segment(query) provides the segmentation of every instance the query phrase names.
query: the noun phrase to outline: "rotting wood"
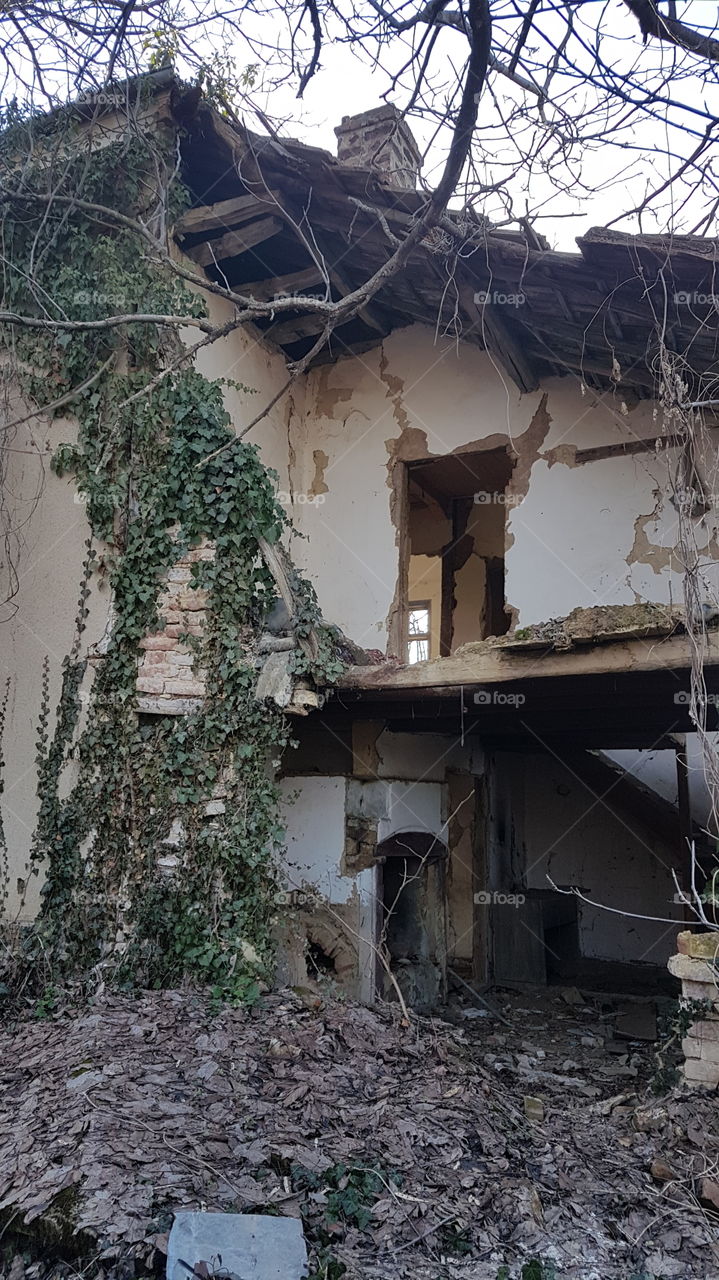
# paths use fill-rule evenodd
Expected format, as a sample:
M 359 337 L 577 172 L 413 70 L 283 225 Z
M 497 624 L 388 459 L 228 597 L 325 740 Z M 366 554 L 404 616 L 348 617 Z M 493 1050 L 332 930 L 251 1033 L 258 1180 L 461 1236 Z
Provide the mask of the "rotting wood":
M 554 252 L 530 234 L 479 225 L 454 211 L 444 213 L 434 233 L 413 237 L 426 203 L 426 192 L 394 191 L 368 172 L 346 168 L 327 152 L 290 141 L 267 140 L 228 123 L 207 107 L 199 113 L 186 145 L 201 152 L 204 165 L 218 176 L 237 173 L 237 201 L 254 191 L 278 193 L 296 209 L 306 209 L 313 228 L 343 239 L 342 281 L 350 282 L 377 271 L 404 236 L 413 236 L 401 272 L 379 290 L 372 304 L 360 317 L 373 333 L 373 343 L 337 341 L 333 353 L 325 348 L 312 363 L 322 364 L 344 353 L 365 351 L 394 329 L 417 321 L 434 327 L 458 320 L 464 341 L 490 347 L 492 359 L 506 370 L 522 391 L 536 386 L 541 379 L 577 371 L 590 387 L 645 398 L 657 393 L 650 352 L 656 325 L 655 299 L 678 292 L 714 295 L 713 270 L 719 256 L 719 243 L 695 237 L 632 236 L 596 227 L 578 240 L 580 253 Z M 687 308 L 671 310 L 673 349 L 686 360 L 695 399 L 707 398 L 704 381 L 715 377 L 718 365 L 713 329 Z M 272 260 L 273 248 L 266 250 L 269 274 L 275 266 L 278 274 L 254 286 L 235 280 L 229 252 L 237 256 L 247 249 L 247 242 L 224 245 L 222 240 L 192 251 L 203 266 L 220 260 L 230 287 L 263 301 L 274 293 L 300 291 L 321 282 L 322 277 L 282 276 L 288 258 Z M 486 305 L 481 326 L 462 298 L 458 309 L 447 283 L 452 273 L 465 279 L 471 301 L 475 291 L 525 292 L 523 311 L 516 316 Z M 312 335 L 288 328 L 283 344 L 295 359 L 298 343 L 312 344 Z M 287 226 L 287 242 L 299 241 L 298 229 Z M 465 254 L 458 272 L 454 257 L 461 242 Z M 189 216 L 221 218 L 221 201 L 216 211 Z
M 488 351 L 523 392 L 530 392 L 537 389 L 539 381 L 536 371 L 526 353 L 526 346 L 522 347 L 514 337 L 499 307 L 490 302 L 478 304 L 475 293 L 465 281 L 459 281 L 460 303 L 465 313 L 471 318 L 472 326 L 479 330 Z
M 548 645 L 546 652 L 526 654 L 508 653 L 497 640 L 473 647 L 474 651 L 415 665 L 398 667 L 387 663 L 376 666 L 350 667 L 338 681 L 340 688 L 372 690 L 416 689 L 421 690 L 455 688 L 461 685 L 472 686 L 546 677 L 674 669 L 688 670 L 691 662 L 691 644 L 687 635 L 673 635 L 665 639 L 624 641 L 555 653 Z M 719 633 L 707 633 L 706 667 L 719 665 Z

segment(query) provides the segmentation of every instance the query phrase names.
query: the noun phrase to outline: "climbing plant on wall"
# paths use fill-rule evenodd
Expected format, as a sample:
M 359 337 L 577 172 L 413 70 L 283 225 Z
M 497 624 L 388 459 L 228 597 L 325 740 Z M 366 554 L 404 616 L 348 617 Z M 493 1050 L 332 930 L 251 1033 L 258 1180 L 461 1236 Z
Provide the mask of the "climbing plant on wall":
M 77 421 L 76 440 L 57 447 L 52 464 L 58 476 L 71 476 L 83 498 L 91 532 L 81 579 L 75 639 L 63 664 L 62 691 L 52 717 L 46 672 L 37 748 L 39 813 L 29 861 L 43 882 L 41 913 L 25 940 L 25 959 L 42 956 L 45 980 L 66 981 L 94 971 L 119 982 L 163 985 L 198 976 L 224 996 L 251 997 L 270 953 L 274 890 L 274 855 L 282 837 L 273 769 L 289 737 L 285 717 L 274 704 L 255 701 L 255 642 L 276 587 L 257 544 L 277 544 L 287 520 L 275 497 L 276 477 L 262 463 L 255 445 L 233 439 L 221 385 L 183 360 L 179 339 L 158 325 L 128 322 L 117 327 L 53 332 L 6 327 L 2 339 L 12 373 L 30 400 L 47 404 L 49 384 L 56 399 L 85 384 L 70 406 Z M 203 301 L 141 252 L 132 233 L 105 226 L 83 208 L 52 202 L 12 206 L 4 220 L 6 310 L 28 305 L 26 280 L 32 272 L 34 299 L 47 297 L 53 314 L 82 321 L 106 314 L 108 300 L 123 313 L 203 315 Z M 140 641 L 163 624 L 157 609 L 164 576 L 184 553 L 207 539 L 214 544 L 215 556 L 193 564 L 193 584 L 207 591 L 206 627 L 190 641 L 207 679 L 201 711 L 187 716 L 138 716 L 135 687 Z M 61 176 L 49 174 L 57 192 L 81 193 L 83 201 L 173 219 L 186 197 L 174 173 L 173 136 L 148 141 L 139 133 L 65 162 Z M 90 694 L 82 643 L 91 586 L 101 570 L 107 577 L 113 600 L 113 623 L 103 656 L 95 660 Z M 303 629 L 320 620 L 312 588 L 302 583 L 300 616 Z M 330 646 L 322 627 L 318 664 L 334 674 Z

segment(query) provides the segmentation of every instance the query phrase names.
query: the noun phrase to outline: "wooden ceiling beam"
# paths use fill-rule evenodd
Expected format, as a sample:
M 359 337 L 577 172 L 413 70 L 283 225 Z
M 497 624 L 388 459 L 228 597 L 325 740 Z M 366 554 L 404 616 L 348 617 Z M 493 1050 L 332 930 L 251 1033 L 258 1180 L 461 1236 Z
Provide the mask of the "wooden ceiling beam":
M 263 336 L 276 345 L 281 346 L 288 345 L 307 337 L 318 335 L 325 326 L 327 317 L 316 313 L 308 313 L 283 320 L 271 325 L 263 331 Z
M 251 193 L 188 210 L 177 222 L 174 229 L 175 236 L 181 238 L 191 235 L 222 229 L 228 230 L 247 220 L 262 214 L 277 213 L 279 203 L 271 194 L 264 197 Z
M 188 256 L 200 266 L 206 267 L 218 264 L 230 258 L 239 256 L 277 234 L 283 229 L 285 223 L 278 217 L 271 216 L 259 219 L 214 240 L 204 242 L 187 250 Z
M 236 285 L 235 291 L 243 295 L 250 296 L 261 301 L 265 301 L 288 295 L 301 294 L 308 290 L 325 283 L 323 274 L 315 264 L 307 268 L 281 276 L 262 279 Z

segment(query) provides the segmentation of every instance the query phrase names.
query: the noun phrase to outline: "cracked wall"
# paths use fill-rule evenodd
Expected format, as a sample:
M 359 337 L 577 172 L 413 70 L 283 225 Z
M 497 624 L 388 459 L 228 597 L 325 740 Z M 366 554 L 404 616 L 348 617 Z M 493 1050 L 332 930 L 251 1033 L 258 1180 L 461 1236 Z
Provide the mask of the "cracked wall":
M 322 479 L 322 502 L 296 508 L 297 525 L 309 540 L 297 545 L 297 555 L 314 582 L 325 614 L 365 647 L 396 650 L 398 605 L 405 587 L 397 578 L 406 513 L 402 463 L 428 457 L 508 446 L 516 462 L 508 491 L 506 543 L 506 600 L 518 625 L 525 625 L 568 613 L 577 606 L 650 600 L 675 604 L 681 602 L 681 572 L 676 553 L 677 511 L 665 496 L 673 454 L 644 453 L 582 461 L 582 450 L 656 437 L 660 430 L 652 404 L 642 403 L 631 409 L 582 389 L 574 377 L 549 381 L 538 392 L 524 396 L 505 383 L 481 350 L 434 339 L 431 329 L 417 325 L 394 333 L 378 349 L 322 367 L 308 375 L 304 412 L 293 433 L 298 487 L 312 495 L 318 473 Z M 711 512 L 699 522 L 699 541 L 709 557 L 716 555 L 716 521 Z M 707 567 L 708 592 L 719 588 L 715 566 Z

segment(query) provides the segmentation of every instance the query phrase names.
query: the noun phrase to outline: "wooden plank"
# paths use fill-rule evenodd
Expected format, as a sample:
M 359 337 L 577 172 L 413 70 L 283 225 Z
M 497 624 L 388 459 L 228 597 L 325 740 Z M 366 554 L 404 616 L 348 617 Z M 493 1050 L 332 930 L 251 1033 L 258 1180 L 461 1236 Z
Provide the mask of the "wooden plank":
M 277 206 L 270 195 L 260 196 L 250 193 L 245 195 L 221 201 L 189 210 L 179 219 L 174 228 L 175 236 L 180 237 L 223 228 L 228 230 L 242 222 L 261 214 L 275 213 Z
M 500 643 L 485 642 L 469 652 L 410 666 L 396 667 L 391 664 L 348 668 L 338 681 L 339 687 L 367 690 L 445 689 L 548 677 L 690 668 L 692 646 L 688 636 L 675 634 L 664 639 L 641 640 L 607 643 L 564 652 L 549 650 L 543 653 L 521 654 L 504 652 Z M 719 665 L 719 632 L 707 632 L 706 666 Z
M 324 283 L 324 278 L 318 267 L 314 265 L 308 268 L 281 276 L 264 279 L 241 284 L 236 287 L 236 292 L 264 301 L 281 296 L 298 294 Z
M 680 446 L 682 442 L 681 436 L 676 433 L 665 437 L 658 437 L 625 441 L 613 444 L 577 450 L 574 456 L 574 464 L 580 465 L 610 458 L 621 457 L 650 452 L 663 451 Z
M 284 224 L 279 217 L 266 217 L 250 223 L 246 226 L 230 232 L 214 240 L 203 243 L 187 251 L 189 256 L 199 265 L 205 267 L 242 254 L 275 235 L 283 229 Z
M 303 315 L 297 316 L 272 325 L 263 332 L 263 336 L 278 346 L 287 345 L 300 340 L 305 337 L 317 335 L 321 332 L 325 325 L 327 317 L 316 313 L 310 313 Z
M 370 305 L 366 304 L 357 313 L 368 328 L 373 329 L 385 336 L 386 328 L 375 315 Z M 341 297 L 345 297 L 355 290 L 335 267 L 331 270 L 330 275 L 332 281 Z

